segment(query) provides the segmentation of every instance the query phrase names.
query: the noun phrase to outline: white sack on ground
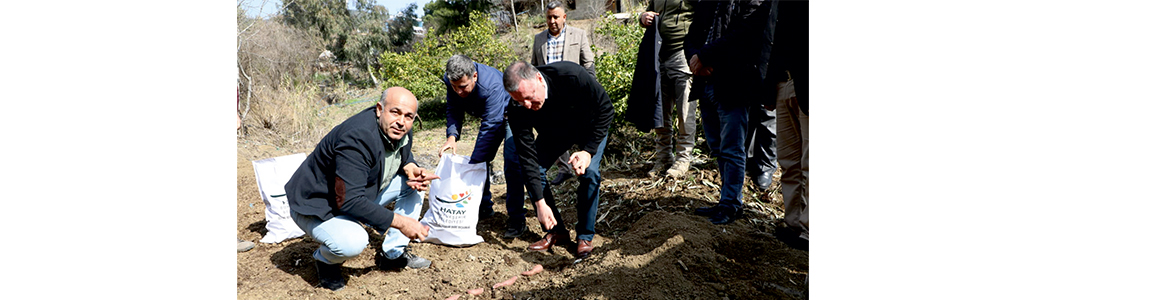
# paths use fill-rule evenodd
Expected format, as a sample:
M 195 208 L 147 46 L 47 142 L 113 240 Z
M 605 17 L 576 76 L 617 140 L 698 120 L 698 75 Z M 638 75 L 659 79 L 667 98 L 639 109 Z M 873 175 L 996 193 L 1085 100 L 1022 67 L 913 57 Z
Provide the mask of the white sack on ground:
M 474 164 L 469 164 L 470 157 L 461 155 L 443 154 L 434 173 L 441 178 L 432 181 L 427 195 L 429 208 L 420 222 L 430 227 L 430 232 L 424 242 L 450 245 L 455 246 L 468 246 L 482 242 L 483 238 L 476 233 L 476 227 L 478 220 L 478 211 L 487 174 L 486 162 Z
M 287 239 L 303 236 L 304 232 L 295 224 L 290 215 L 290 209 L 284 188 L 285 185 L 307 156 L 304 152 L 291 155 L 252 161 L 256 179 L 265 207 L 265 216 L 267 233 L 259 242 L 266 243 L 278 243 Z

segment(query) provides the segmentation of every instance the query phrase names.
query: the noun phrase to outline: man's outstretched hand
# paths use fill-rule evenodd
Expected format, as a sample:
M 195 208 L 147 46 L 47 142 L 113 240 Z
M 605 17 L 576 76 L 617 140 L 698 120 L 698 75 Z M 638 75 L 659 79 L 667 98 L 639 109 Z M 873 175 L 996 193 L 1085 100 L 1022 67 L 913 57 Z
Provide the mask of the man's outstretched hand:
M 430 181 L 436 179 L 440 179 L 440 177 L 432 173 L 427 172 L 424 168 L 418 167 L 415 164 L 411 163 L 403 167 L 408 179 L 407 185 L 409 186 L 417 191 L 428 191 Z

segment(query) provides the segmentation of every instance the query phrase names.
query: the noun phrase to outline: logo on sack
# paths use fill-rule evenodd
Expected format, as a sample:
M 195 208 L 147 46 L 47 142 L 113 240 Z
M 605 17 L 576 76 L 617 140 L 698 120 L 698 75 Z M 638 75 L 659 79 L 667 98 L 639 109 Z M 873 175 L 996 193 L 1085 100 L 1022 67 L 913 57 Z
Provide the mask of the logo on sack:
M 443 203 L 456 204 L 456 206 L 461 208 L 464 207 L 464 204 L 468 204 L 467 200 L 471 195 L 470 191 L 463 191 L 463 192 L 452 194 L 450 198 L 453 200 L 448 201 L 441 199 L 444 197 L 436 197 L 437 200 Z

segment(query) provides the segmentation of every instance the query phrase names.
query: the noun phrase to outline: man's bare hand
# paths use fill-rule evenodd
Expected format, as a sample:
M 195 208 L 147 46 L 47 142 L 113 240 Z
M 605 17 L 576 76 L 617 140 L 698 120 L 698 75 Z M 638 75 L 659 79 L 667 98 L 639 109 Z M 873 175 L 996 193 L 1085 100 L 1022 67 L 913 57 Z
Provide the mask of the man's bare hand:
M 429 235 L 430 227 L 423 225 L 416 220 L 400 214 L 397 214 L 392 222 L 392 227 L 396 228 L 406 237 L 410 239 L 416 239 L 421 240 L 426 238 Z
M 546 204 L 545 199 L 541 199 L 535 202 L 536 208 L 537 218 L 540 223 L 545 230 L 551 230 L 557 223 L 553 215 L 551 208 Z
M 424 168 L 418 167 L 412 163 L 403 168 L 408 178 L 407 184 L 409 186 L 417 191 L 428 191 L 430 181 L 436 179 L 440 179 L 440 177 L 432 173 L 427 172 Z
M 446 141 L 441 147 L 439 151 L 439 156 L 441 157 L 443 152 L 444 152 L 449 149 L 451 150 L 453 154 L 457 154 L 456 149 L 457 147 L 456 142 L 456 138 L 453 136 L 449 136 Z
M 588 152 L 584 151 L 573 152 L 568 162 L 571 165 L 574 172 L 577 176 L 583 175 L 585 171 L 589 166 L 591 162 L 591 156 Z
M 650 11 L 646 11 L 641 14 L 640 18 L 640 22 L 643 27 L 647 27 L 651 26 L 653 21 L 655 17 L 659 15 L 657 12 Z
M 713 70 L 713 69 L 709 67 L 705 67 L 702 63 L 698 55 L 693 55 L 690 59 L 688 63 L 690 70 L 694 75 L 705 76 L 710 76 Z

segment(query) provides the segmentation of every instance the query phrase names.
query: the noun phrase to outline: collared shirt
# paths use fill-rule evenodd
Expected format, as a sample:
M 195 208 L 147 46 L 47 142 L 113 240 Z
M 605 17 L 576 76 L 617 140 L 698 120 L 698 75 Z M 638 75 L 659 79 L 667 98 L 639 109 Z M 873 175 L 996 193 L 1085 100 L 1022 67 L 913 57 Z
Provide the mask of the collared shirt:
M 544 84 L 546 91 L 546 95 L 545 100 L 547 101 L 548 96 L 550 91 L 550 88 L 547 79 L 544 80 Z M 542 77 L 542 78 L 544 77 L 543 73 L 539 75 L 543 76 Z
M 385 132 L 381 132 L 382 139 L 385 147 L 383 177 L 381 182 L 379 191 L 383 191 L 387 188 L 396 172 L 400 167 L 402 156 L 401 149 L 408 143 L 410 138 L 409 134 L 403 136 L 403 138 L 397 142 L 395 142 L 388 137 Z
M 548 40 L 546 44 L 546 64 L 560 61 L 564 60 L 564 55 L 565 34 L 565 30 L 562 29 L 561 35 L 557 36 L 553 36 L 550 32 L 548 35 Z

